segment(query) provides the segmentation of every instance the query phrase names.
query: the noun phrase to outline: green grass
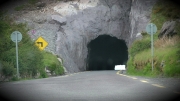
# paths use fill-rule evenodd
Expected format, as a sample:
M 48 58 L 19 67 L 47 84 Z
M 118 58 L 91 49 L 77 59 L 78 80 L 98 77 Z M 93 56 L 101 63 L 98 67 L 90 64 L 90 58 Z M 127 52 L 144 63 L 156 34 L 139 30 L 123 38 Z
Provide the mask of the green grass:
M 148 37 L 150 36 L 146 35 L 148 36 L 144 36 L 146 37 L 141 40 L 138 40 L 134 41 L 134 42 L 128 51 L 129 51 L 130 55 L 133 57 L 138 53 L 151 47 L 150 37 L 149 39 Z
M 164 48 L 158 48 L 154 50 L 154 55 L 153 60 L 154 58 L 154 71 L 152 72 L 151 64 L 152 58 L 151 51 L 152 50 L 148 49 L 139 53 L 135 55 L 134 60 L 130 60 L 128 61 L 129 63 L 128 68 L 130 65 L 130 69 L 128 70 L 129 74 L 134 75 L 148 76 L 153 77 L 158 76 L 163 74 L 165 76 L 170 77 L 175 76 L 179 77 L 180 71 L 180 62 L 178 62 L 179 56 L 178 58 L 177 52 L 179 51 L 179 47 L 166 47 Z M 162 61 L 165 61 L 165 66 L 163 68 L 160 66 Z
M 180 68 L 177 68 L 180 67 L 180 64 L 177 63 L 178 58 L 176 53 L 178 52 L 176 51 L 180 50 L 176 47 L 170 47 L 172 48 L 167 47 L 169 48 L 159 48 L 154 51 L 154 68 L 157 68 L 158 70 L 160 69 L 160 65 L 162 61 L 165 61 L 165 66 L 163 71 L 165 75 L 169 75 L 170 76 L 178 74 L 180 74 Z M 134 62 L 143 66 L 145 66 L 148 64 L 146 63 L 151 63 L 152 56 L 151 55 L 151 50 L 147 50 L 145 51 L 144 51 L 136 55 L 134 59 Z M 175 68 L 178 67 L 176 68 L 178 69 L 173 69 Z
M 57 58 L 58 57 L 49 52 L 44 51 L 42 52 L 43 56 L 43 60 L 42 60 L 45 67 L 47 67 L 51 70 L 52 74 L 54 71 L 56 75 L 62 75 L 64 73 L 64 69 L 63 68 L 62 63 L 59 62 Z

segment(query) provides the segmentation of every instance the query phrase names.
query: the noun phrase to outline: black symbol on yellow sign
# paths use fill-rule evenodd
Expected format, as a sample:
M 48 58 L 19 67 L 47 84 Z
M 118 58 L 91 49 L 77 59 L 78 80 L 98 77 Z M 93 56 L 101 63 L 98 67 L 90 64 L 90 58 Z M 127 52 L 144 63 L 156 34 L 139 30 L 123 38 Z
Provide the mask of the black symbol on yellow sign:
M 41 44 L 40 48 L 41 47 L 43 47 L 43 42 L 37 42 L 37 44 Z
M 42 50 L 49 44 L 41 37 L 40 37 L 35 41 L 35 45 L 39 47 L 40 50 Z

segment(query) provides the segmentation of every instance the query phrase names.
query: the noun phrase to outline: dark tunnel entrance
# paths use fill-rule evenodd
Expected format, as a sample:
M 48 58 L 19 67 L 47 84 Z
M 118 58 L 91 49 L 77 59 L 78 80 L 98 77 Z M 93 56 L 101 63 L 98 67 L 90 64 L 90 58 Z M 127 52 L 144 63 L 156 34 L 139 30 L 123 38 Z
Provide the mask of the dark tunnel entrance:
M 124 40 L 117 39 L 116 37 L 112 37 L 108 35 L 100 35 L 95 39 L 90 42 L 87 46 L 88 48 L 87 65 L 87 70 L 114 70 L 115 65 L 126 65 L 126 63 L 128 59 L 128 49 L 126 44 Z

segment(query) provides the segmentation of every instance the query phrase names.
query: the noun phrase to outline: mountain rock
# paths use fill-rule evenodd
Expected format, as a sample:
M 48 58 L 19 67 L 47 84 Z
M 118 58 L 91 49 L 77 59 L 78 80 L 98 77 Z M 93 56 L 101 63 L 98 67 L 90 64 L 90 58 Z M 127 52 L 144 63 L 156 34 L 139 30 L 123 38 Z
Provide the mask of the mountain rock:
M 129 30 L 130 37 L 128 38 L 130 38 L 128 42 L 129 44 L 130 46 L 131 44 L 135 39 L 136 41 L 136 35 L 139 33 L 146 32 L 146 28 L 147 24 L 151 21 L 150 20 L 151 11 L 153 7 L 157 1 L 158 0 L 132 0 L 131 7 L 130 16 L 129 21 L 130 19 L 130 30 L 129 28 L 130 32 Z
M 177 34 L 177 33 L 175 29 L 176 21 L 168 21 L 164 23 L 158 36 L 158 38 L 161 38 L 166 36 L 170 37 L 168 36 L 172 36 L 176 34 Z

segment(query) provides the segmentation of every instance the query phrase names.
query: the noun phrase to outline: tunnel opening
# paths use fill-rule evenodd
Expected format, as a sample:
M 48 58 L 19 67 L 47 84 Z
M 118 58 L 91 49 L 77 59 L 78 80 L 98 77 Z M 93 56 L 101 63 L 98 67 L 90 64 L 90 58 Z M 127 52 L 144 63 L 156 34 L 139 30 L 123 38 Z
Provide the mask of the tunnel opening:
M 109 35 L 100 35 L 95 39 L 90 42 L 87 46 L 88 50 L 87 61 L 87 65 L 86 69 L 87 71 L 104 70 L 114 70 L 115 65 L 126 65 L 128 58 L 128 48 L 125 41 L 120 39 L 115 38 L 117 37 L 112 37 Z

